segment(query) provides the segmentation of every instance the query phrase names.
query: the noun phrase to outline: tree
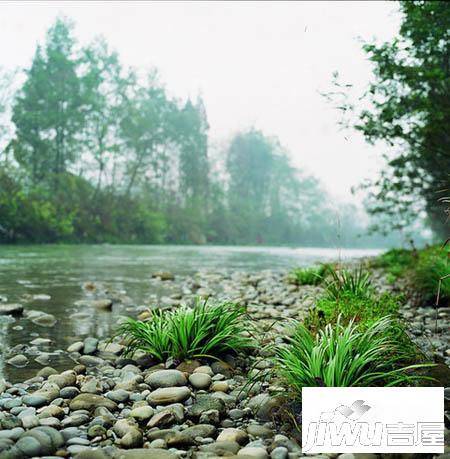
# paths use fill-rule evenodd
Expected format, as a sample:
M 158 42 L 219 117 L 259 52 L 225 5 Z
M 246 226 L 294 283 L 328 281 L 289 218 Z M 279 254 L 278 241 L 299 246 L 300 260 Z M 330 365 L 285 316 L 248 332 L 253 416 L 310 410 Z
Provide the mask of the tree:
M 135 185 L 144 179 L 161 173 L 161 163 L 166 163 L 166 150 L 172 140 L 170 126 L 171 116 L 176 107 L 174 103 L 167 98 L 164 88 L 156 84 L 155 75 L 149 75 L 147 86 L 137 86 L 132 97 L 125 99 L 122 109 L 125 114 L 121 122 L 121 136 L 129 153 L 126 175 L 128 182 L 126 186 L 126 195 L 130 195 Z
M 373 43 L 365 44 L 363 48 L 374 66 L 374 79 L 362 99 L 366 108 L 360 108 L 348 102 L 341 105 L 340 109 L 356 114 L 356 121 L 351 124 L 371 143 L 381 140 L 396 148 L 396 152 L 386 155 L 387 167 L 376 181 L 365 185 L 370 191 L 370 209 L 373 214 L 383 213 L 387 215 L 386 223 L 392 228 L 403 228 L 412 224 L 424 212 L 436 234 L 445 236 L 444 228 L 445 224 L 438 191 L 447 188 L 450 181 L 450 136 L 449 132 L 450 120 L 450 5 L 443 1 L 400 1 L 402 20 L 399 36 L 391 42 L 378 45 Z
M 75 42 L 72 36 L 72 25 L 69 21 L 59 18 L 49 30 L 44 48 L 38 46 L 30 69 L 26 71 L 27 79 L 14 104 L 12 118 L 16 128 L 16 136 L 13 142 L 14 153 L 18 162 L 29 171 L 33 184 L 52 177 L 54 192 L 59 188 L 59 174 L 67 171 L 68 167 L 77 161 L 80 150 L 79 134 L 83 127 L 87 101 L 82 98 L 81 81 L 78 74 L 79 58 L 75 52 Z
M 11 131 L 10 108 L 13 95 L 13 82 L 16 72 L 8 72 L 0 67 L 0 166 L 3 162 L 4 167 L 8 161 L 8 146 L 11 139 Z
M 121 153 L 119 132 L 120 120 L 124 115 L 121 110 L 128 88 L 132 83 L 132 76 L 122 75 L 123 71 L 116 52 L 111 52 L 103 39 L 99 39 L 83 50 L 82 61 L 86 68 L 85 72 L 82 77 L 82 90 L 88 106 L 84 122 L 83 139 L 87 156 L 91 155 L 95 162 L 97 175 L 95 193 L 97 195 L 102 185 L 102 181 L 109 165 Z
M 177 140 L 180 147 L 180 158 L 179 162 L 180 182 L 180 190 L 187 202 L 202 204 L 205 203 L 208 190 L 208 175 L 209 171 L 208 154 L 208 136 L 207 132 L 209 128 L 203 103 L 203 101 L 199 98 L 195 106 L 189 99 L 177 115 L 177 121 L 174 126 L 175 130 L 174 136 Z

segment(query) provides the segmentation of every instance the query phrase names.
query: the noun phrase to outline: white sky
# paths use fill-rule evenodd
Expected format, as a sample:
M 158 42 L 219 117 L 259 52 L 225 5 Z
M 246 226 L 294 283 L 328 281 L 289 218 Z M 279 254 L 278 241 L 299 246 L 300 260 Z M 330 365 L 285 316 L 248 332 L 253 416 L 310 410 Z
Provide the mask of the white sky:
M 253 125 L 269 135 L 276 135 L 291 154 L 294 164 L 317 176 L 336 198 L 350 200 L 350 187 L 373 175 L 382 163 L 383 147 L 370 147 L 358 134 L 339 131 L 337 124 L 338 114 L 318 92 L 331 89 L 332 72 L 338 70 L 344 80 L 364 87 L 370 79 L 370 66 L 356 38 L 390 40 L 397 33 L 399 25 L 396 3 L 379 1 L 323 2 L 98 2 L 91 1 L 8 2 L 0 2 L 0 67 L 29 66 L 37 41 L 43 41 L 46 31 L 58 14 L 64 14 L 76 22 L 75 34 L 82 44 L 101 34 L 119 53 L 123 62 L 141 69 L 158 68 L 163 82 L 172 95 L 182 97 L 203 95 L 209 119 L 211 141 L 219 146 L 236 131 Z

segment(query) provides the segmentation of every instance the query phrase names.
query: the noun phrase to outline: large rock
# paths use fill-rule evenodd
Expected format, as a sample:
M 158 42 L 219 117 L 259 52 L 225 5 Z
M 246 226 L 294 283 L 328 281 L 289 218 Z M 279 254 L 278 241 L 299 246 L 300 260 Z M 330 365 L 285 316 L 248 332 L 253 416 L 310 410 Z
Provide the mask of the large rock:
M 165 388 L 159 388 L 152 392 L 148 395 L 147 400 L 150 404 L 155 405 L 162 405 L 183 402 L 191 396 L 191 391 L 186 387 L 169 387 Z
M 158 370 L 160 371 L 155 371 L 149 374 L 145 377 L 145 382 L 155 388 L 164 388 L 178 386 L 183 386 L 187 384 L 187 379 L 181 371 L 175 370 Z
M 7 304 L 0 304 L 0 315 L 22 315 L 23 311 L 23 306 L 20 304 L 16 304 L 11 303 Z
M 77 396 L 70 402 L 70 409 L 74 411 L 77 410 L 84 410 L 93 411 L 99 407 L 104 407 L 110 410 L 117 410 L 117 404 L 111 400 L 105 397 L 95 394 L 85 393 Z

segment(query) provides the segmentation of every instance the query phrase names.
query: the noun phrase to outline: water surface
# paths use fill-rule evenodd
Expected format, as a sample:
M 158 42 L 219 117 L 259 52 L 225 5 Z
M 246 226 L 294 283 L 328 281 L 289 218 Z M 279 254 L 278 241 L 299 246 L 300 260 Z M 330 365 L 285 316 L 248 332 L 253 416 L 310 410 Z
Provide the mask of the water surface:
M 37 309 L 54 315 L 58 321 L 54 327 L 41 327 L 24 318 L 13 319 L 0 316 L 0 373 L 12 381 L 32 376 L 43 366 L 34 361 L 32 355 L 26 354 L 31 360 L 27 368 L 17 369 L 4 363 L 5 355 L 9 355 L 9 349 L 20 344 L 26 344 L 38 337 L 51 339 L 51 344 L 38 346 L 39 350 L 51 353 L 50 364 L 56 368 L 67 366 L 67 356 L 56 351 L 64 349 L 70 344 L 87 336 L 107 337 L 117 324 L 118 316 L 132 311 L 133 307 L 154 301 L 152 295 L 163 295 L 171 292 L 172 283 L 163 286 L 150 280 L 154 271 L 167 270 L 177 275 L 190 275 L 200 270 L 233 272 L 237 271 L 280 270 L 298 266 L 306 266 L 318 262 L 362 257 L 378 254 L 380 250 L 351 249 L 249 247 L 197 246 L 56 245 L 24 246 L 0 246 L 0 296 L 5 296 L 10 303 L 20 302 L 27 309 Z M 131 306 L 122 305 L 116 306 L 109 312 L 73 305 L 76 301 L 87 297 L 81 286 L 87 281 L 100 282 L 129 296 L 133 302 Z M 25 299 L 37 294 L 48 294 L 52 298 L 47 301 Z

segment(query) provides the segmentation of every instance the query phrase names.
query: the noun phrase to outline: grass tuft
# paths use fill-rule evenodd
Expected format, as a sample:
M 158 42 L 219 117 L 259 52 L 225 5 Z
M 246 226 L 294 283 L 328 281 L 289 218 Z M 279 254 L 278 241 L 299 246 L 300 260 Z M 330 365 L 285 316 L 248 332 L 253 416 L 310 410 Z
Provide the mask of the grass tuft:
M 290 283 L 297 285 L 319 285 L 323 280 L 325 273 L 327 269 L 327 265 L 323 264 L 316 267 L 303 268 L 299 268 L 293 269 L 290 273 L 288 278 Z
M 441 278 L 440 293 L 441 305 L 450 302 L 450 277 L 445 277 L 450 275 L 450 264 L 449 262 L 450 252 L 448 247 L 431 247 L 419 253 L 419 257 L 415 267 L 411 275 L 412 281 L 415 287 L 422 295 L 425 300 L 434 302 L 436 298 L 439 286 L 439 281 Z
M 331 279 L 327 281 L 325 289 L 325 298 L 326 298 L 332 301 L 338 301 L 342 296 L 349 295 L 359 298 L 365 298 L 370 297 L 373 291 L 369 273 L 360 268 L 352 270 L 340 270 L 329 268 L 328 271 Z
M 275 370 L 289 387 L 299 394 L 302 387 L 326 386 L 331 387 L 374 386 L 392 386 L 410 384 L 422 378 L 413 374 L 413 370 L 429 365 L 422 364 L 403 366 L 403 358 L 401 346 L 385 332 L 393 326 L 391 318 L 385 317 L 375 322 L 363 331 L 356 323 L 352 321 L 345 325 L 339 319 L 334 325 L 329 324 L 314 336 L 303 324 L 298 323 L 293 336 L 289 338 L 287 343 L 276 349 L 275 364 Z
M 229 302 L 224 302 L 216 304 L 209 304 L 205 301 L 198 300 L 193 308 L 183 306 L 173 311 L 167 311 L 155 310 L 149 320 L 141 321 L 129 318 L 119 327 L 117 335 L 122 337 L 126 344 L 125 355 L 132 355 L 139 350 L 144 351 L 160 361 L 164 361 L 171 357 L 178 360 L 199 357 L 217 357 L 226 353 L 244 351 L 253 347 L 253 340 L 244 333 L 248 330 L 248 323 L 245 319 L 246 313 L 245 307 Z

